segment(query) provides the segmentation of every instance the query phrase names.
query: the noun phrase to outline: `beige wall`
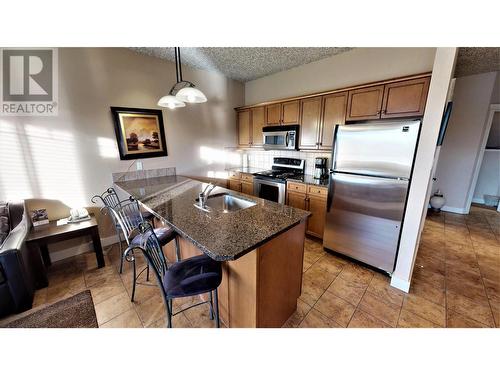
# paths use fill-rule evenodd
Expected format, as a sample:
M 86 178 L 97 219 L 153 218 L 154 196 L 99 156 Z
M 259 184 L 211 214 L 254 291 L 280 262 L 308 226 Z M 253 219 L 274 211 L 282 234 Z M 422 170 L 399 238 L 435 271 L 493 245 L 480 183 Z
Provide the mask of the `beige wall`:
M 401 236 L 396 266 L 391 279 L 391 285 L 408 293 L 410 287 L 411 279 L 421 235 L 422 230 L 424 226 L 430 192 L 429 188 L 436 151 L 436 144 L 443 112 L 456 60 L 457 48 L 437 48 L 436 55 L 422 125 L 414 166 L 414 170 L 408 196 L 406 211 Z
M 453 98 L 453 108 L 437 166 L 435 176 L 437 180 L 434 186 L 434 190 L 441 189 L 446 199 L 444 210 L 460 213 L 468 213 L 468 205 L 469 191 L 474 189 L 473 180 L 475 169 L 484 137 L 489 108 L 491 101 L 497 72 L 486 73 L 457 78 Z
M 0 117 L 0 200 L 33 197 L 60 200 L 69 207 L 90 205 L 90 198 L 95 194 L 103 192 L 112 183 L 111 172 L 126 171 L 132 161 L 121 161 L 118 155 L 110 106 L 149 108 L 158 108 L 156 104 L 159 98 L 167 93 L 175 81 L 175 65 L 168 61 L 141 55 L 124 48 L 59 48 L 59 115 L 55 117 Z M 159 158 L 143 159 L 144 169 L 175 166 L 178 173 L 186 173 L 194 169 L 203 168 L 210 162 L 200 157 L 200 147 L 206 147 L 205 153 L 236 145 L 235 114 L 233 108 L 244 103 L 244 85 L 219 74 L 184 67 L 183 76 L 194 83 L 207 95 L 208 102 L 174 110 L 163 110 L 168 156 Z
M 436 48 L 357 48 L 348 52 L 327 58 L 245 83 L 245 104 L 248 105 L 269 100 L 277 99 L 334 89 L 419 73 L 430 72 L 432 69 Z

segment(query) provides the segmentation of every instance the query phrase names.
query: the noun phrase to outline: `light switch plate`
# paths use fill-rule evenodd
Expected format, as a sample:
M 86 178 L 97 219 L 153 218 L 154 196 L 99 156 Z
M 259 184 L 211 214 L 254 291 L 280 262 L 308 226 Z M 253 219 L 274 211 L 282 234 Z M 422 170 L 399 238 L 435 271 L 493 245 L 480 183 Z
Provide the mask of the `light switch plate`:
M 136 161 L 136 170 L 143 170 L 143 165 L 142 161 Z

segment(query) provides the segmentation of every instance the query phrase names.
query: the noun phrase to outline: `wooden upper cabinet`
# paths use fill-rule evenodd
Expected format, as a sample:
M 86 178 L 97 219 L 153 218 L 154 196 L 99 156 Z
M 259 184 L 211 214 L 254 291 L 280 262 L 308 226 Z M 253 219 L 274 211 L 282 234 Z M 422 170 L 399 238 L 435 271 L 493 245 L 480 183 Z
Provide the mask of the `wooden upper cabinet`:
M 400 117 L 415 116 L 419 116 L 423 115 L 425 107 L 430 80 L 430 77 L 423 78 L 389 84 L 385 85 L 383 104 L 381 117 L 384 118 Z
M 252 134 L 251 139 L 251 145 L 255 147 L 263 146 L 263 136 L 262 129 L 265 124 L 265 108 L 261 106 L 262 107 L 256 107 L 251 109 L 251 117 L 250 115 L 251 123 L 251 130 Z
M 238 132 L 238 146 L 248 147 L 251 141 L 250 138 L 250 110 L 245 110 L 237 112 Z
M 281 104 L 281 110 L 282 114 L 281 119 L 281 125 L 292 125 L 299 124 L 300 106 L 300 101 L 298 100 L 293 101 L 285 102 Z
M 278 104 L 267 105 L 265 108 L 265 114 L 266 120 L 265 120 L 267 125 L 279 125 L 281 122 L 281 103 L 276 103 Z
M 323 118 L 319 141 L 319 149 L 332 149 L 334 127 L 338 124 L 343 125 L 345 122 L 347 99 L 347 91 L 342 93 L 334 94 L 323 97 Z
M 384 91 L 384 85 L 378 85 L 360 89 L 352 90 L 348 92 L 347 114 L 346 119 L 347 121 L 378 119 L 380 118 Z
M 300 136 L 300 140 L 299 149 L 317 149 L 319 144 L 318 137 L 320 127 L 321 113 L 322 97 L 313 97 L 315 98 L 305 99 L 300 101 L 300 107 L 301 116 L 299 136 Z

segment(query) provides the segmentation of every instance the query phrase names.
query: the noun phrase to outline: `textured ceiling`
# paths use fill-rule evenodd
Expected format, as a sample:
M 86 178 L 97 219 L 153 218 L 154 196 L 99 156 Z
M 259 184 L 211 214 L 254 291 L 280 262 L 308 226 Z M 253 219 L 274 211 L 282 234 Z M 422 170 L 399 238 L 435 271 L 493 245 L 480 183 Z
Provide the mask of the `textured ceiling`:
M 183 65 L 187 65 L 195 68 L 220 72 L 226 76 L 242 82 L 248 81 L 315 61 L 351 50 L 353 48 L 326 47 L 316 48 L 265 47 L 201 47 L 197 48 L 181 47 L 181 60 Z M 174 61 L 174 47 L 135 47 L 131 49 L 139 53 Z
M 325 47 L 298 48 L 282 47 L 196 47 L 181 47 L 181 54 L 182 64 L 196 68 L 206 70 L 216 71 L 236 80 L 245 82 L 288 69 L 348 51 L 353 48 Z M 459 48 L 455 72 L 455 76 L 458 77 L 500 70 L 500 48 L 464 47 Z M 134 47 L 130 49 L 139 53 L 174 61 L 174 47 Z
M 496 47 L 494 48 L 472 47 L 461 47 L 458 52 L 457 61 L 455 69 L 455 76 L 459 77 L 500 70 L 500 48 Z

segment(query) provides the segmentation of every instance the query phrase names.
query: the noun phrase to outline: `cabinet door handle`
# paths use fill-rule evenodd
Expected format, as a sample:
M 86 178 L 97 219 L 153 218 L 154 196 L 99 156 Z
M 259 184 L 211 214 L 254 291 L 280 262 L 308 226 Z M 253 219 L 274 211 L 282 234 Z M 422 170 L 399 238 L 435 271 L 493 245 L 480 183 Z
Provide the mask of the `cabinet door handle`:
M 381 113 L 380 109 L 378 112 L 377 110 L 377 115 L 380 115 Z

